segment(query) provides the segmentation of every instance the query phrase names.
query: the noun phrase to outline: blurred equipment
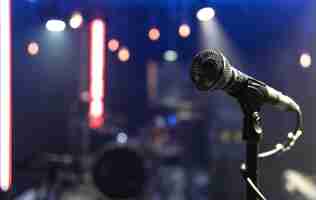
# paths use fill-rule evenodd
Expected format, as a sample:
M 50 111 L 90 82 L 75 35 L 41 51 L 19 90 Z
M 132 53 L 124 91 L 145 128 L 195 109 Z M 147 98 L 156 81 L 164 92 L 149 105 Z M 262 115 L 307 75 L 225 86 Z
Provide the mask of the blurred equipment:
M 289 193 L 293 195 L 298 194 L 307 200 L 312 200 L 316 199 L 316 181 L 310 177 L 298 171 L 290 169 L 287 169 L 283 174 L 284 179 L 285 183 L 285 188 Z
M 70 200 L 74 199 L 83 200 L 94 200 L 105 199 L 103 195 L 97 190 L 87 172 L 85 172 L 80 163 L 80 159 L 76 159 L 72 156 L 68 155 L 61 155 L 46 153 L 42 154 L 34 157 L 23 163 L 19 164 L 18 168 L 28 171 L 34 171 L 44 174 L 44 176 L 41 181 L 37 186 L 33 188 L 28 190 L 15 199 L 18 200 Z
M 146 199 L 182 200 L 196 199 L 203 200 L 208 199 L 208 194 L 209 178 L 208 173 L 209 149 L 206 132 L 205 121 L 201 120 L 185 120 L 176 116 L 172 109 L 161 106 L 156 107 L 157 111 L 152 117 L 151 121 L 147 124 L 146 128 L 143 133 L 144 138 L 145 136 L 144 144 L 146 151 L 151 153 L 155 159 L 153 161 L 153 174 L 151 174 L 146 192 Z
M 94 153 L 90 153 L 87 157 L 77 157 L 69 155 L 61 155 L 44 153 L 17 166 L 21 169 L 29 171 L 32 170 L 46 174 L 41 182 L 37 187 L 30 189 L 15 199 L 18 200 L 97 200 L 118 199 L 140 198 L 143 194 L 146 181 L 146 161 L 143 153 L 137 144 L 128 143 L 126 139 L 124 143 L 117 141 L 118 134 L 112 134 L 111 140 L 104 145 L 102 149 Z

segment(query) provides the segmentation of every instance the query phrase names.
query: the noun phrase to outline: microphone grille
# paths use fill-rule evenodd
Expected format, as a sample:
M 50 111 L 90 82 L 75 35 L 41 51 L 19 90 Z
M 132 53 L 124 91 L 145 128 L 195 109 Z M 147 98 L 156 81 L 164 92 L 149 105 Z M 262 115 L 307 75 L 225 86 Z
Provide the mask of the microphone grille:
M 221 77 L 222 72 L 224 69 L 224 60 L 222 54 L 219 50 L 215 49 L 207 49 L 198 53 L 193 59 L 191 70 L 191 78 L 194 83 L 199 90 L 205 90 L 214 89 L 215 84 L 217 84 L 217 82 Z

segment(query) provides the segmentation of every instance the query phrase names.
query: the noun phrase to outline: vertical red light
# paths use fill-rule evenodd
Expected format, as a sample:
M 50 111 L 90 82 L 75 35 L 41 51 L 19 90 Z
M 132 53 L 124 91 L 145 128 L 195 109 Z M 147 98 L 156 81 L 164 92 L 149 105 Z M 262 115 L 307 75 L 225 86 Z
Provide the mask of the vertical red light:
M 89 89 L 89 97 L 90 95 L 89 104 L 89 124 L 90 128 L 99 128 L 103 125 L 105 116 L 104 104 L 105 88 L 105 64 L 106 66 L 105 58 L 106 46 L 105 48 L 106 40 L 106 29 L 105 22 L 100 19 L 96 19 L 92 21 L 90 28 L 90 73 L 89 82 L 90 80 Z
M 10 189 L 12 182 L 12 139 L 11 98 L 11 0 L 0 0 L 0 189 L 3 191 L 7 191 Z
M 148 99 L 150 102 L 154 102 L 156 100 L 158 87 L 158 65 L 157 63 L 153 61 L 149 61 L 147 64 L 147 89 Z

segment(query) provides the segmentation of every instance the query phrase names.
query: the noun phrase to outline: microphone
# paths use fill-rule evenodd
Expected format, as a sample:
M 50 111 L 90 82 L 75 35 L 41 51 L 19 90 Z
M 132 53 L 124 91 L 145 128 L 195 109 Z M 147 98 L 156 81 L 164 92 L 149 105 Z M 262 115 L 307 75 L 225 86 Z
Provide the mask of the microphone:
M 288 111 L 300 111 L 300 107 L 296 104 L 294 100 L 260 81 L 239 71 L 230 64 L 228 60 L 219 50 L 215 49 L 207 49 L 198 53 L 193 59 L 191 70 L 191 78 L 194 83 L 198 89 L 202 91 L 211 90 L 222 89 L 230 95 L 238 98 L 248 88 L 255 89 L 256 93 L 255 94 L 254 100 L 258 101 L 262 103 L 267 103 L 271 104 L 281 110 Z

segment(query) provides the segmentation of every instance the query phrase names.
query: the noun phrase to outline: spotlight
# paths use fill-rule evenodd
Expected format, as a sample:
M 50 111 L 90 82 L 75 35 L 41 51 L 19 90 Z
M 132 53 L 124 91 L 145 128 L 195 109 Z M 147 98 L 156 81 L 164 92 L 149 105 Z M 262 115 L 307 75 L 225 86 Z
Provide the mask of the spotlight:
M 155 41 L 159 40 L 160 36 L 160 32 L 159 29 L 155 28 L 151 28 L 148 33 L 148 36 L 150 40 Z
M 80 26 L 81 26 L 83 22 L 83 18 L 81 14 L 82 13 L 76 12 L 71 16 L 69 23 L 70 27 L 74 29 L 80 28 Z
M 303 53 L 302 55 L 301 53 L 300 59 L 300 63 L 303 68 L 308 68 L 310 67 L 312 63 L 312 59 L 310 54 L 308 53 Z
M 120 45 L 118 40 L 116 39 L 111 39 L 110 41 L 109 39 L 108 46 L 109 50 L 113 52 L 117 51 L 119 49 L 119 45 Z
M 179 26 L 178 32 L 180 36 L 180 37 L 185 38 L 186 38 L 190 35 L 191 31 L 190 26 L 187 24 L 183 24 Z
M 29 43 L 27 47 L 27 51 L 29 55 L 34 56 L 38 54 L 39 52 L 39 47 L 38 43 L 34 42 L 30 42 L 32 43 Z
M 165 58 L 163 59 L 169 62 L 173 62 L 177 60 L 178 56 L 177 52 L 173 50 L 168 50 L 164 53 L 163 57 Z
M 52 20 L 48 20 L 46 24 L 46 28 L 48 31 L 55 32 L 61 32 L 65 30 L 66 26 L 65 22 L 61 20 L 55 19 L 50 19 Z
M 196 16 L 198 19 L 199 20 L 205 22 L 210 20 L 215 17 L 215 10 L 213 8 L 209 7 L 206 7 L 201 9 L 197 12 Z
M 122 47 L 119 51 L 118 53 L 118 57 L 120 61 L 125 62 L 127 62 L 128 61 L 130 57 L 130 53 L 128 49 L 126 47 Z

